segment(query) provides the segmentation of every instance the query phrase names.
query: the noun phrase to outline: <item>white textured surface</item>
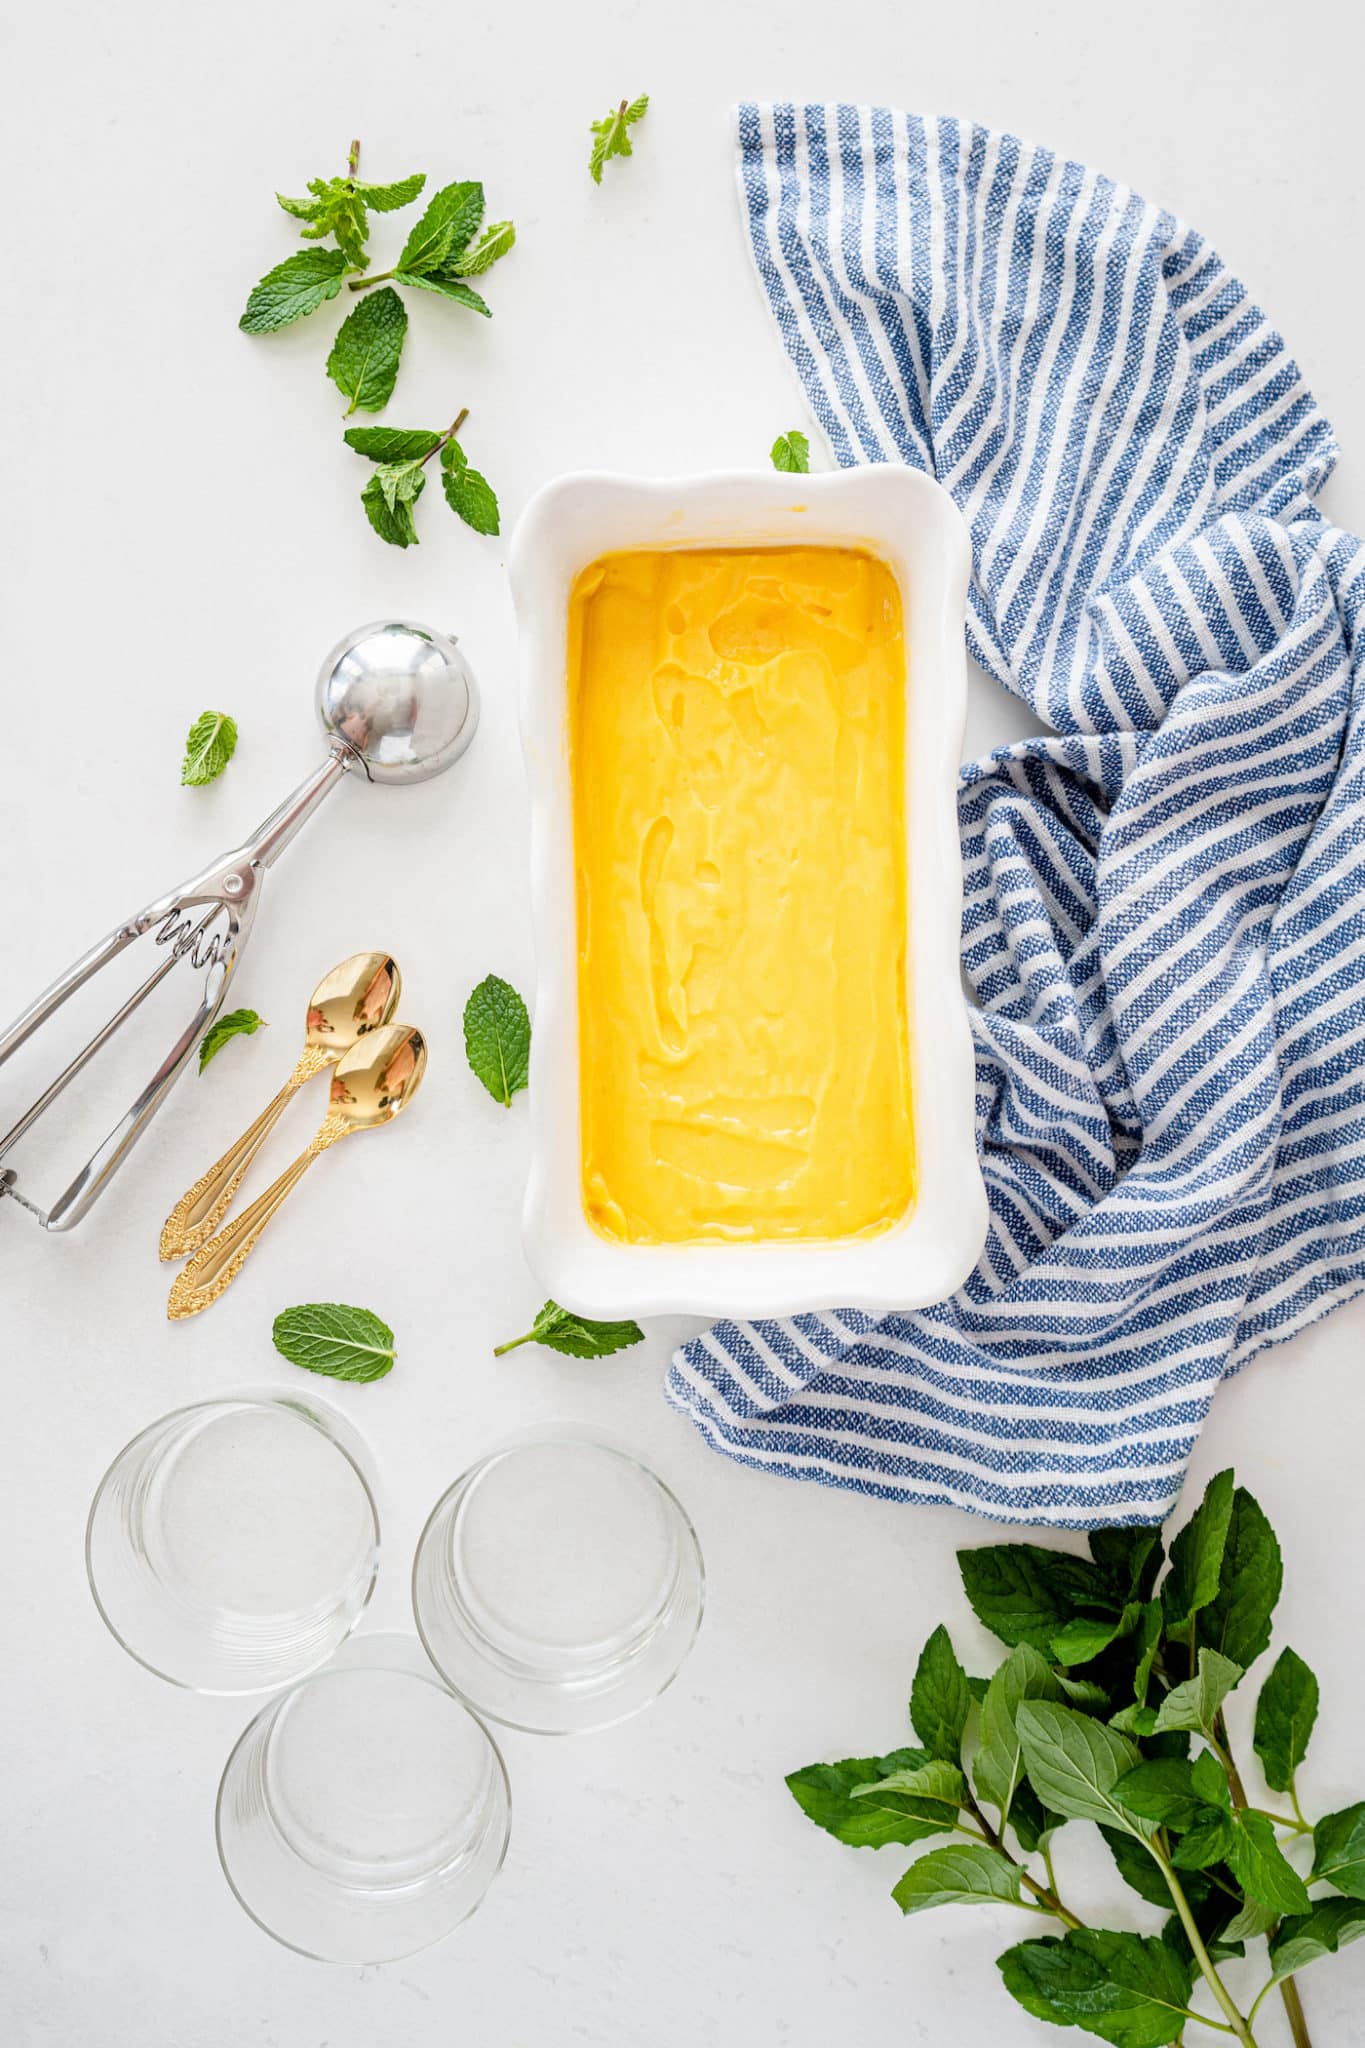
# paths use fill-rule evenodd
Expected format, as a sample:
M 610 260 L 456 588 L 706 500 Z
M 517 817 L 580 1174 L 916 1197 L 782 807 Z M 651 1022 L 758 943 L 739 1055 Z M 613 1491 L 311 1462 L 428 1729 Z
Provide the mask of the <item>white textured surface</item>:
M 2 1523 L 0 2035 L 22 2048 L 700 2048 L 1053 2041 L 999 1990 L 990 1959 L 1028 1924 L 982 1911 L 903 1923 L 886 1896 L 900 1860 L 839 1849 L 800 1819 L 780 1782 L 793 1764 L 902 1740 L 904 1696 L 922 1637 L 944 1616 L 977 1669 L 988 1647 L 963 1620 L 952 1550 L 993 1532 L 955 1513 L 916 1513 L 749 1475 L 704 1453 L 656 1391 L 674 1325 L 604 1365 L 488 1352 L 537 1306 L 515 1243 L 525 1117 L 497 1109 L 463 1073 L 457 1016 L 470 984 L 491 967 L 526 985 L 530 967 L 510 610 L 498 547 L 463 532 L 429 493 L 418 551 L 386 551 L 365 526 L 322 363 L 334 314 L 262 343 L 235 332 L 245 287 L 293 244 L 269 197 L 335 165 L 357 131 L 372 175 L 480 175 L 522 244 L 489 282 L 490 325 L 428 300 L 416 305 L 393 423 L 439 425 L 468 403 L 467 447 L 513 512 L 546 476 L 583 465 L 658 473 L 755 461 L 799 412 L 746 271 L 731 191 L 726 108 L 740 94 L 876 97 L 1010 125 L 1125 178 L 1206 230 L 1285 331 L 1337 426 L 1349 460 L 1327 503 L 1345 523 L 1365 521 L 1358 10 L 1329 0 L 1295 41 L 1278 6 L 980 4 L 916 13 L 885 0 L 695 0 L 691 7 L 285 4 L 173 9 L 129 0 L 116 9 L 34 8 L 10 29 L 6 126 L 6 701 L 37 713 L 11 723 L 5 770 L 3 953 L 8 1011 L 116 918 L 250 826 L 315 759 L 307 695 L 321 651 L 360 618 L 406 610 L 459 629 L 485 684 L 485 730 L 453 777 L 414 794 L 344 789 L 275 874 L 236 991 L 273 1023 L 181 1091 L 84 1234 L 61 1243 L 0 1212 L 0 1299 L 7 1367 Z M 658 1708 L 620 1731 L 566 1745 L 507 1740 L 516 1811 L 510 1864 L 480 1917 L 441 1949 L 386 1971 L 326 1970 L 276 1950 L 238 1912 L 214 1865 L 211 1798 L 244 1706 L 183 1696 L 138 1671 L 105 1636 L 84 1589 L 80 1535 L 90 1490 L 131 1431 L 176 1401 L 248 1381 L 288 1382 L 268 1343 L 273 1309 L 305 1297 L 364 1298 L 399 1328 L 401 1365 L 386 1384 L 339 1393 L 382 1467 L 387 1552 L 374 1621 L 402 1624 L 408 1561 L 423 1514 L 458 1466 L 510 1427 L 555 1414 L 607 1423 L 653 1459 L 693 1511 L 709 1561 L 711 1610 L 693 1661 Z M 392 946 L 433 1044 L 433 1073 L 411 1120 L 324 1163 L 231 1294 L 202 1323 L 168 1328 L 154 1240 L 163 1211 L 287 1069 L 314 973 L 364 944 Z M 1322 1674 L 1325 1708 L 1304 1790 L 1319 1810 L 1356 1796 L 1361 1652 L 1360 1305 L 1260 1361 L 1216 1403 L 1194 1477 L 1234 1461 L 1286 1540 L 1285 1632 Z M 1304 1979 L 1316 2048 L 1365 2042 L 1365 1945 Z M 225 781 L 204 793 L 176 786 L 182 733 L 206 703 L 233 710 L 244 736 Z M 624 90 L 656 96 L 634 161 L 587 180 L 586 123 Z M 977 689 L 971 746 L 1018 731 L 1020 715 Z M 1091 1855 L 1063 1841 L 1076 1889 Z M 1260 2037 L 1288 2038 L 1271 2000 Z

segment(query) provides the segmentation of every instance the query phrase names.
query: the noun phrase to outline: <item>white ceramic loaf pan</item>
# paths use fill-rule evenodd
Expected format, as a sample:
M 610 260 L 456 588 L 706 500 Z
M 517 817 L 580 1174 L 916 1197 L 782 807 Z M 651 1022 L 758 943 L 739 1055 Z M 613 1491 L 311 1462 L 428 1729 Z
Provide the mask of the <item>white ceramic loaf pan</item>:
M 530 1080 L 531 1157 L 523 1220 L 525 1255 L 544 1290 L 564 1306 L 601 1318 L 682 1313 L 747 1319 L 843 1305 L 883 1310 L 923 1306 L 951 1295 L 976 1264 L 988 1218 L 975 1145 L 973 1056 L 959 970 L 962 885 L 955 794 L 965 710 L 964 608 L 969 571 L 967 531 L 949 495 L 927 476 L 901 467 L 874 466 L 816 475 L 720 473 L 669 482 L 580 473 L 550 483 L 528 506 L 513 537 L 509 565 L 520 634 L 522 735 L 531 794 L 531 872 L 537 960 Z M 567 661 L 568 600 L 576 574 L 603 553 L 636 548 L 801 546 L 857 546 L 885 560 L 901 585 L 907 650 L 906 781 L 908 941 L 906 959 L 919 1194 L 909 1215 L 882 1235 L 834 1241 L 636 1245 L 608 1242 L 586 1220 L 581 1187 L 576 927 Z

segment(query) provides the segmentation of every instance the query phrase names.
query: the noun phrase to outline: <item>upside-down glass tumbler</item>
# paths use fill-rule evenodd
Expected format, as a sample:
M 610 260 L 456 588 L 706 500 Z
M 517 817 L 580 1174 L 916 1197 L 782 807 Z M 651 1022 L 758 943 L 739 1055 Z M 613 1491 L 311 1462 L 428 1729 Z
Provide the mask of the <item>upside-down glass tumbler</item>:
M 379 1525 L 366 1450 L 343 1417 L 311 1397 L 263 1391 L 200 1402 L 167 1415 L 144 1430 L 120 1451 L 96 1491 L 87 1526 L 86 1565 L 97 1608 L 115 1636 L 136 1660 L 173 1683 L 205 1693 L 242 1694 L 283 1685 L 320 1666 L 349 1635 L 368 1603 L 378 1569 Z
M 544 1431 L 496 1450 L 469 1468 L 442 1496 L 423 1531 L 414 1565 L 413 1600 L 417 1629 L 437 1669 L 478 1714 L 524 1730 L 555 1735 L 585 1732 L 625 1719 L 653 1701 L 674 1678 L 698 1631 L 704 1600 L 704 1575 L 698 1540 L 682 1507 L 661 1480 L 627 1450 L 600 1438 Z
M 282 1944 L 318 1960 L 374 1964 L 399 1960 L 441 1939 L 477 1907 L 503 1862 L 510 1831 L 510 1797 L 502 1758 L 483 1726 L 441 1681 L 413 1637 L 376 1635 L 355 1637 L 327 1668 L 299 1682 L 263 1708 L 238 1740 L 221 1779 L 215 1819 L 219 1856 L 230 1887 L 250 1917 Z

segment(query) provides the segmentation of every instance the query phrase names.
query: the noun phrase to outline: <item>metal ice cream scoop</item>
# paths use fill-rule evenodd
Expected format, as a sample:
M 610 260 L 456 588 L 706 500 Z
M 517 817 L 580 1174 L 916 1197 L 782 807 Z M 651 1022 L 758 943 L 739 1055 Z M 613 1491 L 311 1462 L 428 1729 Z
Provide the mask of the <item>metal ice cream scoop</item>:
M 73 994 L 133 942 L 147 936 L 166 953 L 150 974 L 0 1138 L 0 1186 L 51 1232 L 70 1230 L 83 1218 L 159 1107 L 217 1012 L 251 929 L 264 874 L 324 797 L 348 770 L 370 781 L 403 784 L 423 781 L 442 772 L 465 752 L 477 728 L 478 698 L 474 677 L 452 637 L 408 621 L 384 621 L 360 627 L 338 643 L 322 663 L 314 698 L 328 742 L 327 759 L 240 845 L 118 926 L 72 965 L 0 1035 L 0 1068 Z M 15 1171 L 2 1165 L 10 1151 L 173 968 L 182 961 L 200 975 L 198 1007 L 133 1104 L 46 1212 L 17 1191 Z

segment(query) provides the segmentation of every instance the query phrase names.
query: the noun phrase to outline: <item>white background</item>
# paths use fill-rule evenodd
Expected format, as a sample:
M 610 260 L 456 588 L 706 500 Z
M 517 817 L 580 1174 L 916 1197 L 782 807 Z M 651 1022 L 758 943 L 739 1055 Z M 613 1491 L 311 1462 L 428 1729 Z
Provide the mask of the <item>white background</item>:
M 464 1071 L 458 1018 L 468 988 L 489 969 L 530 983 L 523 790 L 514 721 L 514 637 L 500 544 L 468 534 L 429 492 L 417 550 L 387 550 L 367 528 L 323 365 L 336 309 L 270 340 L 236 331 L 246 287 L 297 245 L 270 195 L 339 169 L 354 133 L 372 178 L 480 176 L 520 243 L 487 284 L 494 320 L 416 299 L 392 424 L 442 426 L 467 404 L 466 450 L 499 488 L 506 525 L 542 480 L 580 465 L 662 473 L 763 461 L 777 431 L 807 421 L 748 274 L 733 194 L 728 107 L 743 95 L 878 99 L 1012 127 L 1123 178 L 1207 231 L 1291 341 L 1349 454 L 1327 506 L 1358 531 L 1365 514 L 1359 10 L 1353 5 L 899 5 L 897 0 L 760 0 L 459 6 L 399 0 L 8 6 L 5 110 L 4 534 L 3 1011 L 14 1009 L 110 923 L 245 832 L 318 758 L 309 691 L 322 652 L 355 622 L 403 611 L 459 630 L 485 688 L 478 745 L 452 776 L 412 793 L 344 786 L 273 875 L 235 994 L 272 1024 L 190 1076 L 88 1227 L 62 1241 L 0 1211 L 4 1377 L 0 1689 L 0 2035 L 18 2048 L 755 2048 L 1054 2041 L 1006 1999 L 991 1958 L 1034 1924 L 984 1910 L 903 1921 L 886 1895 L 905 1857 L 841 1849 L 800 1818 L 781 1782 L 794 1765 L 905 1741 L 904 1697 L 922 1639 L 944 1617 L 974 1669 L 989 1653 L 958 1596 L 953 1550 L 994 1533 L 959 1513 L 914 1511 L 750 1474 L 707 1453 L 658 1393 L 675 1326 L 605 1364 L 489 1354 L 539 1303 L 516 1242 L 526 1116 L 495 1107 Z M 652 1458 L 694 1512 L 711 1572 L 708 1623 L 675 1690 L 624 1730 L 569 1744 L 507 1739 L 516 1813 L 509 1864 L 480 1916 L 440 1949 L 383 1971 L 323 1968 L 277 1949 L 242 1916 L 218 1875 L 210 1828 L 216 1775 L 247 1708 L 181 1694 L 140 1672 L 105 1635 L 86 1593 L 80 1544 L 88 1496 L 116 1447 L 167 1406 L 246 1382 L 290 1381 L 268 1338 L 275 1309 L 304 1298 L 363 1299 L 394 1323 L 401 1355 L 390 1380 L 336 1394 L 372 1444 L 381 1472 L 387 1550 L 373 1621 L 403 1625 L 409 1557 L 423 1515 L 460 1466 L 510 1428 L 550 1415 L 605 1423 Z M 193 1325 L 168 1327 L 155 1235 L 172 1199 L 264 1101 L 293 1060 L 310 984 L 331 961 L 374 944 L 394 950 L 434 1058 L 411 1118 L 324 1163 L 222 1304 Z M 1266 1356 L 1218 1399 L 1191 1481 L 1231 1461 L 1264 1501 L 1286 1544 L 1285 1631 L 1322 1674 L 1325 1708 L 1304 1791 L 1319 1811 L 1360 1796 L 1362 1306 Z M 1304 1980 L 1317 2048 L 1365 2041 L 1365 1944 Z M 242 743 L 225 779 L 204 792 L 177 786 L 183 733 L 206 704 L 235 713 Z M 589 183 L 587 124 L 622 93 L 654 95 L 634 160 Z M 982 681 L 974 697 L 970 750 L 1025 729 L 1024 716 Z M 1075 1828 L 1062 1845 L 1068 1880 L 1131 1907 Z M 29 1191 L 51 1197 L 59 1167 L 30 1140 Z M 403 217 L 375 223 L 374 246 L 398 248 Z M 1262 2040 L 1288 2038 L 1268 2001 Z

